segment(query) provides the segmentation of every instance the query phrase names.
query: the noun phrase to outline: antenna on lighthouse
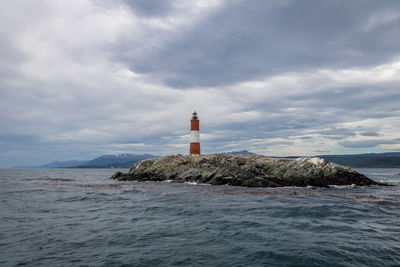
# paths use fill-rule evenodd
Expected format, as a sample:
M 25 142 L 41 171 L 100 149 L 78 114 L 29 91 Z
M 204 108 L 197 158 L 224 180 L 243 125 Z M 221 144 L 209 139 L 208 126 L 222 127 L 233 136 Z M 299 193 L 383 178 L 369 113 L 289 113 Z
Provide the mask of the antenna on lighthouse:
M 200 147 L 199 128 L 199 122 L 198 115 L 196 111 L 194 111 L 192 115 L 191 124 L 191 130 L 190 149 L 190 155 L 196 154 L 200 154 Z

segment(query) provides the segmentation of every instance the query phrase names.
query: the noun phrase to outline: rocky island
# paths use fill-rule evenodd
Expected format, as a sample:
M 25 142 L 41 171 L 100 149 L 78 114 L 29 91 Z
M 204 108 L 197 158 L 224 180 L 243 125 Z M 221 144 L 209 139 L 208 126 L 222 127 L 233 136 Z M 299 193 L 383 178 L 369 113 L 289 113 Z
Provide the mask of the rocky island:
M 213 154 L 211 155 L 177 155 L 154 158 L 143 160 L 133 165 L 128 173 L 117 172 L 110 178 L 125 181 L 129 180 L 146 181 L 166 181 L 182 183 L 187 182 L 205 183 L 215 185 L 223 185 L 255 187 L 309 186 L 324 187 L 331 185 L 349 185 L 353 184 L 361 186 L 378 185 L 387 185 L 387 184 L 374 181 L 348 167 L 336 164 L 317 157 L 285 158 L 275 158 L 253 155 L 235 155 Z

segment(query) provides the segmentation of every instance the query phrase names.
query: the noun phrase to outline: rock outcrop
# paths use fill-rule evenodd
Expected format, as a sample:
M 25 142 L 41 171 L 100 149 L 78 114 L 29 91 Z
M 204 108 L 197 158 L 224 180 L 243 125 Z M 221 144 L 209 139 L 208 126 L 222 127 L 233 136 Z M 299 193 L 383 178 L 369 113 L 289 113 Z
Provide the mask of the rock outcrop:
M 211 155 L 180 155 L 168 156 L 148 159 L 135 163 L 128 173 L 116 173 L 110 178 L 120 180 L 154 181 L 189 182 L 205 183 L 215 185 L 223 185 L 257 187 L 304 186 L 309 186 L 326 187 L 330 185 L 349 185 L 353 184 L 362 186 L 375 185 L 387 185 L 385 184 L 376 182 L 348 167 L 332 163 L 321 158 L 313 157 L 314 158 L 304 157 L 295 159 L 283 158 L 273 158 L 254 155 L 229 155 L 213 154 Z

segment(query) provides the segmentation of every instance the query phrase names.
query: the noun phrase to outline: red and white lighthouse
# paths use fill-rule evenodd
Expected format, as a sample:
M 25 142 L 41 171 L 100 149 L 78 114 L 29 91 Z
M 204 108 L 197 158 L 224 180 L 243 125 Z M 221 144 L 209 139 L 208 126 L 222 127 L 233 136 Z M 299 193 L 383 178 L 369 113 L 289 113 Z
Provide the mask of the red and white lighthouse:
M 199 125 L 199 120 L 196 111 L 194 111 L 192 115 L 191 124 L 191 134 L 190 151 L 190 155 L 196 154 L 200 154 L 200 144 Z

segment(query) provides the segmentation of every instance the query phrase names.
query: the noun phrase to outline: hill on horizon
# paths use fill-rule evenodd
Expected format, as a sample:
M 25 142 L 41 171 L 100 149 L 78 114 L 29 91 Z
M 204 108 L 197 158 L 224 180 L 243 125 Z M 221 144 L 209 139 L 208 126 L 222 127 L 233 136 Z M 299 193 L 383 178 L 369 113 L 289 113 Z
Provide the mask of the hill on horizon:
M 149 158 L 156 157 L 156 156 L 149 154 L 142 154 L 138 155 L 132 154 L 128 154 L 124 154 L 116 155 L 103 155 L 94 159 L 90 160 L 77 160 L 59 161 L 55 161 L 42 165 L 32 166 L 26 165 L 16 166 L 12 168 L 129 168 L 135 163 L 141 160 Z
M 104 155 L 94 159 L 86 162 L 75 167 L 80 168 L 100 168 L 98 167 L 107 168 L 129 168 L 135 163 L 139 161 L 144 159 L 156 157 L 156 156 L 149 154 L 133 155 L 135 154 L 121 154 L 117 156 L 115 155 Z
M 319 157 L 323 158 L 329 161 L 339 164 L 344 165 L 355 168 L 367 167 L 372 168 L 400 168 L 400 152 L 386 152 L 384 153 L 374 153 L 358 154 L 336 155 L 319 155 Z

